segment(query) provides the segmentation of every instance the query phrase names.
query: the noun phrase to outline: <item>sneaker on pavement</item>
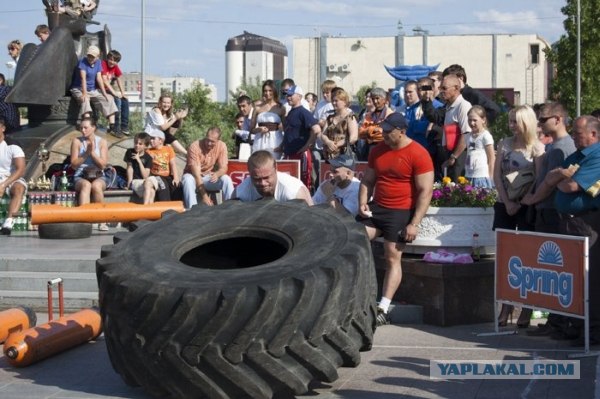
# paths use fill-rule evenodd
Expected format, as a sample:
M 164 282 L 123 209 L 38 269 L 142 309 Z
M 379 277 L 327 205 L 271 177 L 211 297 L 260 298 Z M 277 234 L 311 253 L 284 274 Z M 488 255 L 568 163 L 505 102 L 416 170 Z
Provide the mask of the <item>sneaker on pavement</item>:
M 107 133 L 117 138 L 123 138 L 124 136 L 125 135 L 121 132 L 110 128 L 107 131 Z
M 129 136 L 130 134 L 130 133 L 129 129 L 125 129 L 121 128 L 121 133 L 126 136 Z
M 109 229 L 108 225 L 105 223 L 100 223 L 98 226 L 98 230 L 101 231 L 108 231 Z
M 382 308 L 377 308 L 376 325 L 378 327 L 383 325 L 387 325 L 391 323 L 388 313 L 384 312 Z
M 0 230 L 0 234 L 5 235 L 10 235 L 15 222 L 14 219 L 15 218 L 9 217 L 11 218 L 6 218 Z

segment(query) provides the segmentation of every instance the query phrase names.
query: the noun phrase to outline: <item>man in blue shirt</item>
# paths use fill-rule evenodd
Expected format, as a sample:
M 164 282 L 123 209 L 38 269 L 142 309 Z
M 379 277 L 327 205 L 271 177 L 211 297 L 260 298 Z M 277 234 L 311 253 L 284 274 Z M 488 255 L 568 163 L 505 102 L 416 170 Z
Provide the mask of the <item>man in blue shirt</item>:
M 312 161 L 312 155 L 310 151 L 310 147 L 321 133 L 321 129 L 318 121 L 311 112 L 302 106 L 302 101 L 304 98 L 304 93 L 301 87 L 296 85 L 289 88 L 286 93 L 291 109 L 285 119 L 284 126 L 283 151 L 285 159 L 296 159 L 301 161 L 301 180 L 310 191 L 312 183 L 311 179 Z
M 115 115 L 118 111 L 112 96 L 106 92 L 101 74 L 100 49 L 93 45 L 88 47 L 86 56 L 80 60 L 75 71 L 70 91 L 73 97 L 81 104 L 80 117 L 92 116 L 91 102 L 100 106 L 102 114 L 109 120 L 109 133 L 118 137 L 122 137 L 122 133 L 115 131 Z

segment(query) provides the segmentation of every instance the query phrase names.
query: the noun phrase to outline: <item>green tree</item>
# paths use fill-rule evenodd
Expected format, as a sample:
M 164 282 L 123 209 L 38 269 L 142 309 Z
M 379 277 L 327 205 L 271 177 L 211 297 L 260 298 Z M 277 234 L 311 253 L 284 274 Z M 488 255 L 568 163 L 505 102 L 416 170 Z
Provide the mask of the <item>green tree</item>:
M 262 98 L 262 83 L 259 77 L 257 75 L 254 79 L 250 78 L 250 79 L 243 78 L 242 83 L 235 91 L 229 91 L 230 98 L 234 101 L 242 94 L 249 96 L 253 100 L 257 100 Z
M 377 85 L 376 81 L 372 81 L 370 85 L 364 85 L 360 87 L 356 94 L 357 99 L 360 105 L 364 108 L 365 106 L 365 95 L 367 90 L 377 87 Z
M 551 94 L 554 99 L 563 103 L 571 115 L 575 115 L 576 107 L 576 86 L 577 72 L 575 67 L 576 63 L 577 33 L 577 0 L 567 0 L 567 4 L 560 10 L 567 17 L 564 22 L 565 33 L 560 38 L 551 48 L 544 50 L 548 59 L 556 69 L 556 75 L 552 83 Z M 598 89 L 600 85 L 600 28 L 598 24 L 600 17 L 600 9 L 596 1 L 584 1 L 581 4 L 581 114 L 589 114 L 592 110 L 600 108 L 600 93 Z

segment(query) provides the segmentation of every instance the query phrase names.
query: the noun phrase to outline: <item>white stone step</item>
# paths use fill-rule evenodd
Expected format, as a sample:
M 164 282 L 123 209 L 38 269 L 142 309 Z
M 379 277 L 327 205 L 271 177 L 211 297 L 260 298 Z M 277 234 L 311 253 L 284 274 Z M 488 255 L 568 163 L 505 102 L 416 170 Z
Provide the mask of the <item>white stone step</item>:
M 26 306 L 31 308 L 37 312 L 47 312 L 47 291 L 9 290 L 0 290 L 0 310 L 11 308 L 17 306 Z M 70 291 L 64 293 L 64 304 L 66 313 L 71 313 L 87 307 L 98 306 L 98 292 L 78 292 Z M 55 288 L 53 298 L 53 304 L 55 315 L 58 314 L 58 294 Z
M 45 271 L 0 271 L 0 290 L 9 291 L 22 291 L 29 290 L 46 292 L 48 281 L 59 277 L 63 279 L 65 293 L 70 291 L 75 292 L 97 292 L 97 283 L 95 273 L 88 273 Z

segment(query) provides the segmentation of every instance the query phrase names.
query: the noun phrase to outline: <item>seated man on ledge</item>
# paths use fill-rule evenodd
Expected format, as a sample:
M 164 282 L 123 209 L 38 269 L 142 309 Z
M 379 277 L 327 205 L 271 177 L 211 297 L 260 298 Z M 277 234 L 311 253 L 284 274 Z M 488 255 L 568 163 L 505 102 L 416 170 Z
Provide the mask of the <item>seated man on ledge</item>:
M 222 190 L 223 194 L 223 200 L 230 199 L 234 188 L 231 178 L 227 175 L 228 167 L 228 157 L 226 144 L 220 140 L 221 134 L 220 128 L 216 127 L 212 127 L 208 129 L 205 137 L 192 143 L 189 147 L 187 153 L 187 162 L 182 179 L 183 193 L 185 208 L 190 209 L 198 203 L 197 194 L 205 205 L 213 206 L 213 202 L 209 196 L 207 191 L 217 191 Z
M 314 204 L 320 204 L 327 203 L 337 210 L 344 212 L 348 212 L 354 216 L 358 215 L 358 197 L 360 182 L 355 176 L 355 160 L 350 156 L 346 154 L 342 154 L 337 157 L 329 160 L 331 171 L 331 178 L 321 183 L 313 197 Z
M 6 218 L 0 230 L 1 235 L 10 235 L 14 224 L 14 218 L 21 206 L 22 200 L 26 192 L 27 185 L 23 177 L 26 165 L 24 152 L 19 146 L 12 142 L 5 139 L 6 124 L 4 119 L 0 117 L 0 198 L 6 194 L 10 196 L 10 200 L 7 211 Z
M 249 158 L 247 163 L 250 176 L 245 179 L 234 191 L 231 199 L 238 199 L 242 201 L 254 201 L 262 199 L 272 199 L 282 202 L 295 199 L 301 199 L 307 202 L 308 205 L 314 205 L 309 191 L 302 181 L 286 173 L 278 172 L 276 168 L 276 161 L 270 152 L 264 150 L 260 150 L 253 153 Z

